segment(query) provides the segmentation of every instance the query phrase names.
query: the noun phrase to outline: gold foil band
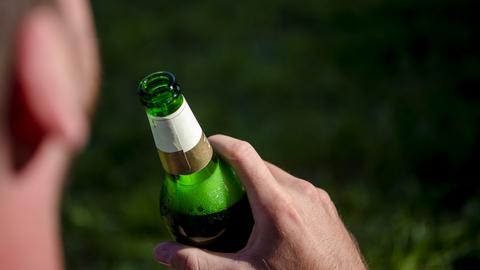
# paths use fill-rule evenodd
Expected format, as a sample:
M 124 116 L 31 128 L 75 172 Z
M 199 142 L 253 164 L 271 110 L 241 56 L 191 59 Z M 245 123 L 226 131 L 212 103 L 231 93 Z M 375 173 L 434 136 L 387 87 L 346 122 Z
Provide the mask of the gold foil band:
M 157 149 L 159 154 L 160 159 L 164 169 L 170 174 L 179 175 L 186 175 L 191 174 L 200 170 L 204 168 L 210 161 L 213 155 L 213 151 L 208 140 L 203 133 L 200 141 L 190 150 L 186 152 L 180 151 L 175 152 L 171 153 L 163 152 Z

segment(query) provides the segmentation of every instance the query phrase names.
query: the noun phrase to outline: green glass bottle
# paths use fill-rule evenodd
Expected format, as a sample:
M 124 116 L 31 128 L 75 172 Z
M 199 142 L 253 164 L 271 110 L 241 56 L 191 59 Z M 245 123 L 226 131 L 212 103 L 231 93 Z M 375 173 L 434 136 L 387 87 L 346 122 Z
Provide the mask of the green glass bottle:
M 238 179 L 233 169 L 217 155 L 213 151 L 208 141 L 186 101 L 173 74 L 168 72 L 156 72 L 145 77 L 139 84 L 138 93 L 141 101 L 145 107 L 157 150 L 163 167 L 166 173 L 160 192 L 160 212 L 172 235 L 178 242 L 220 252 L 235 252 L 245 247 L 253 227 L 253 218 L 248 200 L 244 188 Z

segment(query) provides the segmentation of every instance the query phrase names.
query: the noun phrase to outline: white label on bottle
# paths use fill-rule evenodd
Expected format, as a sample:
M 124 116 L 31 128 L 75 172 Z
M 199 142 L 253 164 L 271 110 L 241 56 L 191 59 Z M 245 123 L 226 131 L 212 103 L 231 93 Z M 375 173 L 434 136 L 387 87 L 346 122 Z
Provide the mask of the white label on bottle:
M 157 149 L 163 152 L 171 153 L 180 151 L 187 152 L 197 145 L 201 138 L 203 133 L 199 124 L 187 103 L 185 99 L 180 108 L 172 114 L 164 117 L 158 117 L 147 114 Z

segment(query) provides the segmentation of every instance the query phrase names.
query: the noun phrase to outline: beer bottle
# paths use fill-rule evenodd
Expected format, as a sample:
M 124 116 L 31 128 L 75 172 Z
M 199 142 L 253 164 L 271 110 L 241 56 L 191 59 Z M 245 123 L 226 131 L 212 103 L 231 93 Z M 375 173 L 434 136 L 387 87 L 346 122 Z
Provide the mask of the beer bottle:
M 165 171 L 165 175 L 160 193 L 160 212 L 170 232 L 177 242 L 219 252 L 235 252 L 245 247 L 251 232 L 254 222 L 249 203 L 244 189 L 233 169 L 227 163 L 214 153 L 208 141 L 182 93 L 174 75 L 169 72 L 156 72 L 145 77 L 140 83 L 138 89 L 138 95 L 145 108 L 161 163 Z

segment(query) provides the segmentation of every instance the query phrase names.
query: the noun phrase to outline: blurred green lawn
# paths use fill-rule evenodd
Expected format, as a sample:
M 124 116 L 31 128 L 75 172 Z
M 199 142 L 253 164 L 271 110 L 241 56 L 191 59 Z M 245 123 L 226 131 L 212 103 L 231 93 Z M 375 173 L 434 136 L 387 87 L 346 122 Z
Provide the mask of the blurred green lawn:
M 480 265 L 480 123 L 480 57 L 479 3 L 472 1 L 381 0 L 351 1 L 151 1 L 147 0 L 127 1 L 93 1 L 103 65 L 102 92 L 89 146 L 77 160 L 70 176 L 62 212 L 64 243 L 68 269 L 163 269 L 151 259 L 154 244 L 169 238 L 159 216 L 157 199 L 162 172 L 145 115 L 135 93 L 137 82 L 149 72 L 168 69 L 176 74 L 190 105 L 207 134 L 223 133 L 250 141 L 264 158 L 327 190 L 336 204 L 347 226 L 355 235 L 371 269 L 471 269 Z

